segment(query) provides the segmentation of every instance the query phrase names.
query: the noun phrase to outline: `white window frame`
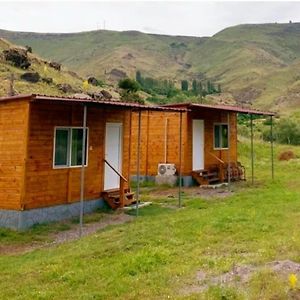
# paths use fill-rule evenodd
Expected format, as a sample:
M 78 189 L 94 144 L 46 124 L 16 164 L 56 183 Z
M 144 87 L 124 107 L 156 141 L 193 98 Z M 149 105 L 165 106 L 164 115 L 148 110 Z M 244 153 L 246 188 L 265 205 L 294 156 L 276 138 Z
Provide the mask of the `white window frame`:
M 228 123 L 222 122 L 224 123 L 220 122 L 218 123 L 214 123 L 213 126 L 213 146 L 214 150 L 228 150 L 230 146 L 230 128 Z M 228 131 L 227 135 L 228 143 L 228 147 L 222 148 L 224 147 L 215 147 L 215 126 L 221 126 L 223 125 L 227 125 L 227 129 Z M 221 144 L 220 142 L 221 146 L 223 144 L 222 141 L 222 135 L 220 136 L 221 138 Z
M 83 127 L 77 126 L 55 126 L 54 128 L 53 147 L 53 169 L 57 169 L 74 168 L 79 168 L 83 166 L 81 165 L 71 166 L 72 149 L 71 145 L 72 137 L 72 129 L 82 129 L 83 131 Z M 68 146 L 68 150 L 67 148 L 68 153 L 67 160 L 67 165 L 56 166 L 55 163 L 55 155 L 56 135 L 56 131 L 58 130 L 64 130 L 69 131 Z M 88 152 L 89 146 L 89 127 L 86 127 L 87 132 L 87 136 L 86 155 L 86 162 L 85 167 L 89 166 L 88 165 Z

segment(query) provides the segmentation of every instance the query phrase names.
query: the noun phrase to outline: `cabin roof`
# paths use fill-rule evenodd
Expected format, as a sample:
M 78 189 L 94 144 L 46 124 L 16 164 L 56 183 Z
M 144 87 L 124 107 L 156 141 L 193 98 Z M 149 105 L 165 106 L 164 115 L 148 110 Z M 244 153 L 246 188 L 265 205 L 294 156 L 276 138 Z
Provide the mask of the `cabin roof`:
M 0 103 L 3 102 L 15 100 L 29 100 L 33 102 L 47 101 L 56 102 L 67 103 L 88 104 L 92 104 L 102 106 L 111 106 L 123 108 L 130 108 L 140 110 L 155 110 L 164 111 L 183 112 L 187 111 L 187 108 L 181 107 L 153 106 L 136 103 L 124 102 L 120 101 L 116 99 L 106 100 L 98 100 L 91 98 L 78 98 L 70 96 L 53 96 L 37 94 L 28 94 L 26 95 L 18 95 L 14 96 L 0 97 Z
M 183 108 L 183 107 L 190 110 L 194 109 L 198 109 L 205 108 L 219 110 L 231 112 L 235 112 L 247 114 L 264 115 L 272 116 L 276 115 L 274 112 L 264 111 L 259 110 L 255 109 L 251 109 L 243 107 L 238 106 L 220 105 L 203 104 L 197 103 L 178 103 L 176 104 L 171 104 L 163 105 L 163 107 Z

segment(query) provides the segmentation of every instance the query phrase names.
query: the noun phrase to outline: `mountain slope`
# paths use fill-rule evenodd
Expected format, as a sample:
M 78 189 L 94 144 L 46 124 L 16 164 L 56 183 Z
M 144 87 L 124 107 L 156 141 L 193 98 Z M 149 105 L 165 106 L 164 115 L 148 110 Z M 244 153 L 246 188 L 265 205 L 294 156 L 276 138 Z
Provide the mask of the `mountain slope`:
M 300 23 L 292 24 L 269 24 L 241 25 L 225 29 L 213 36 L 204 38 L 194 37 L 169 36 L 148 34 L 132 31 L 125 32 L 105 31 L 97 31 L 67 34 L 47 34 L 0 31 L 0 35 L 14 42 L 19 44 L 32 46 L 35 51 L 46 58 L 56 60 L 77 71 L 84 76 L 93 75 L 108 81 L 115 81 L 125 75 L 134 77 L 136 70 L 140 70 L 144 75 L 156 78 L 166 78 L 175 80 L 208 78 L 222 85 L 223 91 L 231 93 L 240 104 L 250 104 L 267 109 L 292 111 L 300 106 Z
M 0 97 L 11 94 L 11 84 L 15 94 L 29 94 L 33 93 L 53 95 L 66 95 L 79 94 L 83 92 L 94 93 L 99 94 L 104 87 L 93 86 L 90 84 L 83 88 L 83 79 L 75 73 L 67 70 L 65 67 L 43 59 L 29 51 L 26 48 L 15 45 L 0 37 Z M 106 87 L 106 88 L 115 98 L 119 98 L 119 94 Z M 18 64 L 21 60 L 25 61 L 24 66 Z M 10 53 L 9 58 L 7 57 L 7 53 Z
M 185 64 L 185 60 L 184 56 L 193 48 L 205 41 L 206 38 L 175 37 L 169 36 L 152 35 L 134 31 L 120 32 L 99 30 L 99 31 L 86 32 L 70 34 L 51 34 L 21 33 L 5 31 L 0 31 L 0 36 L 22 45 L 29 45 L 42 56 L 49 59 L 53 59 L 62 63 L 70 68 L 77 70 L 82 74 L 86 76 L 92 75 L 105 79 L 114 79 L 114 72 L 110 73 L 114 69 L 124 72 L 129 76 L 134 76 L 137 69 L 151 76 L 158 78 L 163 77 L 170 78 L 175 78 L 180 75 L 185 76 L 195 76 L 195 74 L 189 74 L 189 66 Z

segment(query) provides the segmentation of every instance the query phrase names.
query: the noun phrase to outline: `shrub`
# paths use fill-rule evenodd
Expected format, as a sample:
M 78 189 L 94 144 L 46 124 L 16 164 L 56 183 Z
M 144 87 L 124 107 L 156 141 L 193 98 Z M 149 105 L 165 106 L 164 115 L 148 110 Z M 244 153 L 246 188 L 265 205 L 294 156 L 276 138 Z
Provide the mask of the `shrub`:
M 123 89 L 124 90 L 128 93 L 132 93 L 136 92 L 140 89 L 140 85 L 134 80 L 129 78 L 125 78 L 125 79 L 120 80 L 118 84 L 119 88 Z

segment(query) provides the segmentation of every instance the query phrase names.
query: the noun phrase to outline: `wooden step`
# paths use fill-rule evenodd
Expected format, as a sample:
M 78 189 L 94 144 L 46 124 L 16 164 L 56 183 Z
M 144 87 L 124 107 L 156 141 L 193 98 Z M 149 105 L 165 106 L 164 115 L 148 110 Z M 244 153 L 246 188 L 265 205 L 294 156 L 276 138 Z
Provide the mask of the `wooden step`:
M 217 170 L 214 168 L 207 170 L 201 170 L 193 171 L 192 173 L 192 177 L 196 180 L 199 185 L 205 185 L 214 184 L 218 182 L 220 182 L 219 174 Z
M 102 192 L 102 196 L 107 203 L 112 209 L 116 209 L 120 207 L 121 206 L 120 195 L 120 190 L 118 189 L 113 189 L 109 190 L 106 190 Z M 129 190 L 131 189 L 124 189 L 124 199 L 123 203 L 125 207 L 126 206 L 130 205 L 135 202 L 134 195 L 134 193 Z

